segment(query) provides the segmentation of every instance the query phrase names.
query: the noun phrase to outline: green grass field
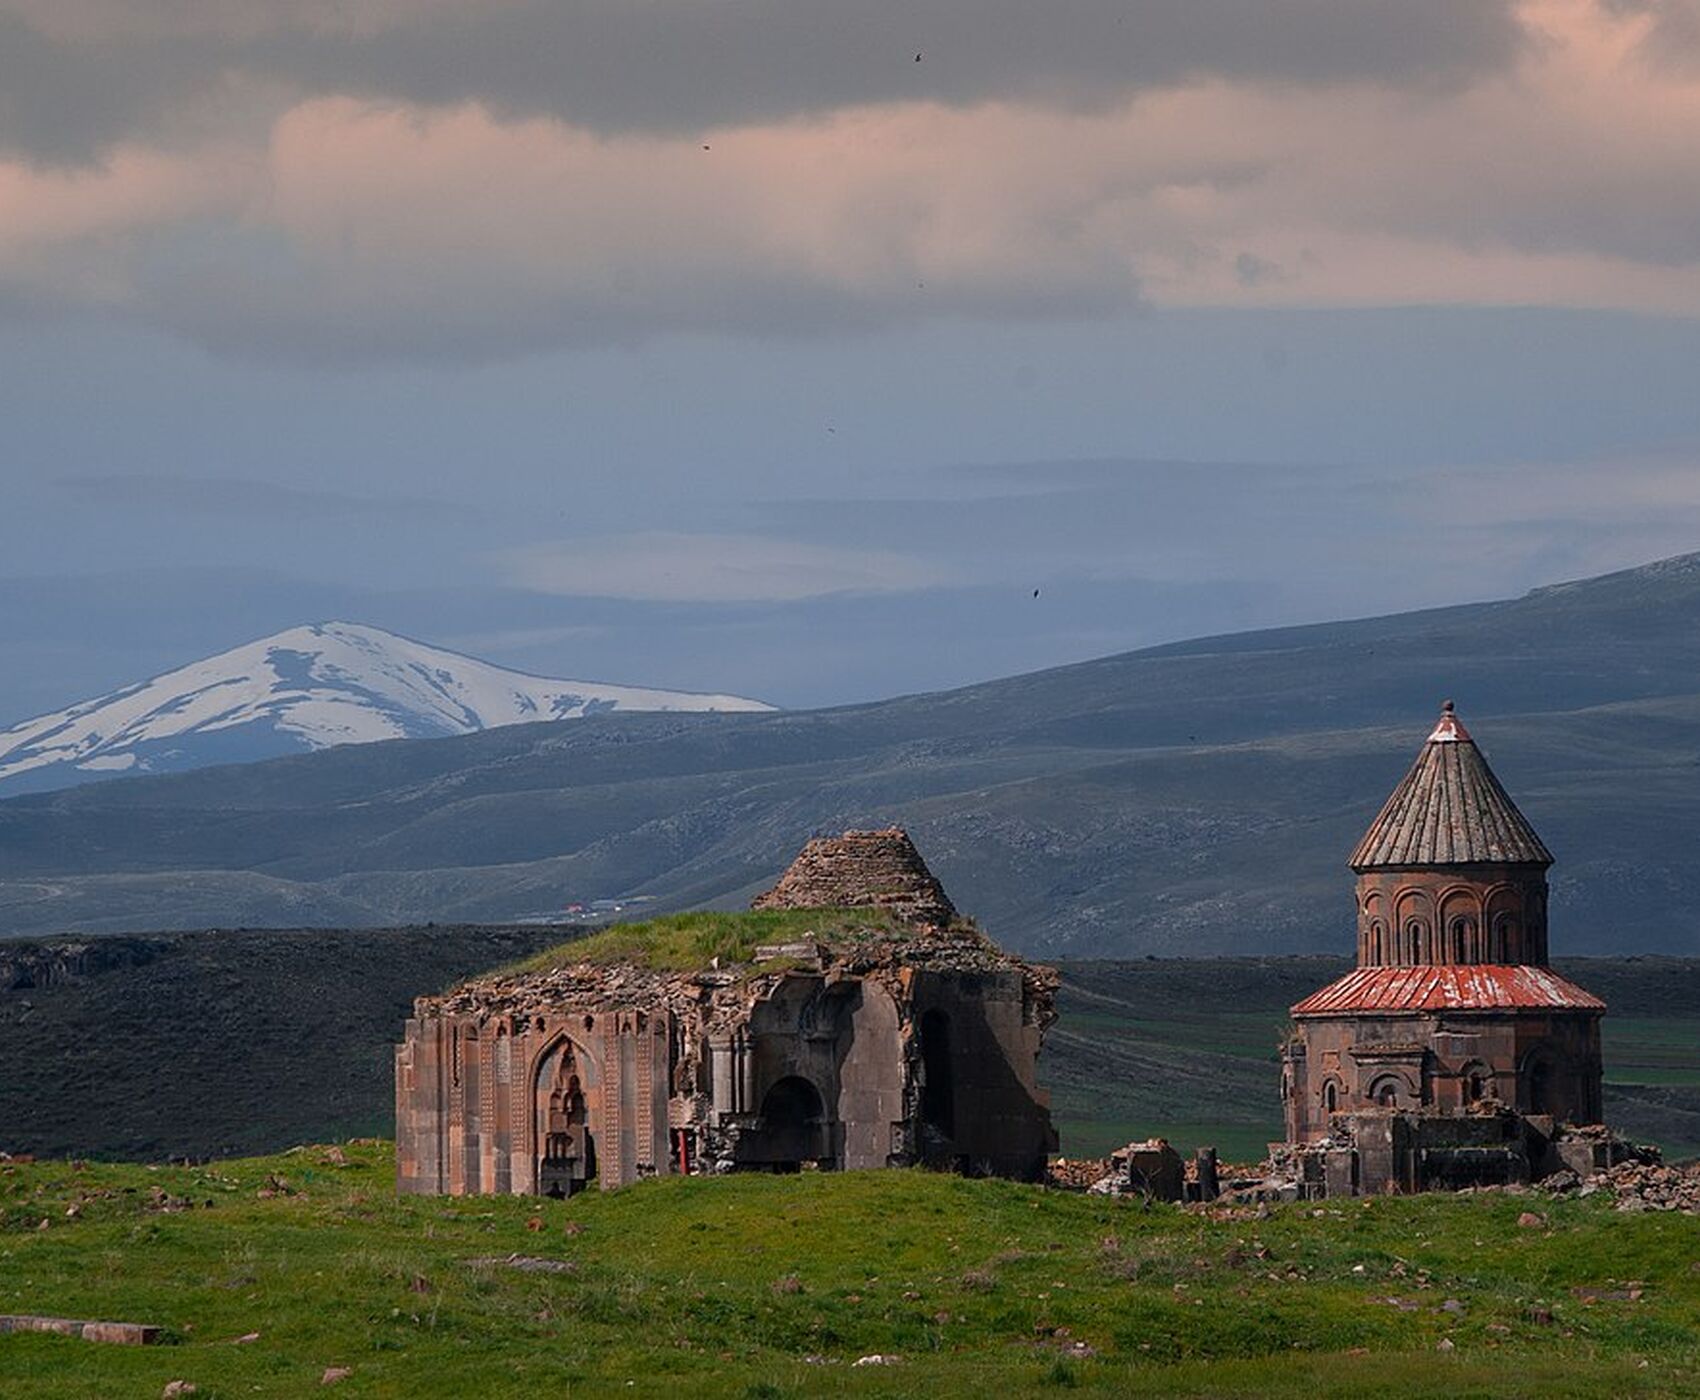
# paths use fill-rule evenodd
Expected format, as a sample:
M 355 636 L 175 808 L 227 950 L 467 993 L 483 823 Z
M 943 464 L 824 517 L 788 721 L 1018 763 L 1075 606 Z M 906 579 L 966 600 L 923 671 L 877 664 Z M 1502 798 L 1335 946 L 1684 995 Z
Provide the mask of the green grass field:
M 189 1168 L 51 1163 L 0 1166 L 0 1311 L 151 1322 L 168 1328 L 168 1345 L 134 1349 L 45 1335 L 0 1336 L 0 1393 L 10 1397 L 158 1396 L 171 1379 L 195 1383 L 197 1398 L 318 1394 L 326 1367 L 350 1368 L 334 1394 L 419 1397 L 689 1392 L 706 1396 L 1111 1394 L 1532 1396 L 1685 1395 L 1700 1392 L 1700 1221 L 1668 1214 L 1620 1215 L 1603 1203 L 1486 1194 L 1281 1207 L 1224 1218 L 917 1171 L 667 1180 L 567 1201 L 395 1197 L 388 1145 L 367 1143 Z M 560 1272 L 525 1272 L 497 1262 L 516 1254 L 561 1262 Z M 873 1353 L 901 1358 L 885 1367 L 852 1364 Z M 1538 1229 L 1516 1223 L 1532 1207 L 1547 1218 Z

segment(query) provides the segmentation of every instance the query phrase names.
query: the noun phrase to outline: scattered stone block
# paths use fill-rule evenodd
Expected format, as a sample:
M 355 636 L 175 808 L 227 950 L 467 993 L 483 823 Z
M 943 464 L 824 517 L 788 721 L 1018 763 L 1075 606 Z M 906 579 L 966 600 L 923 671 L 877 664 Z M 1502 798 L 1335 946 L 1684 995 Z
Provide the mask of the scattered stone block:
M 156 1345 L 162 1340 L 162 1330 L 158 1325 L 104 1321 L 88 1321 L 36 1315 L 0 1315 L 0 1334 L 19 1332 L 48 1332 L 80 1337 L 84 1340 L 122 1345 Z

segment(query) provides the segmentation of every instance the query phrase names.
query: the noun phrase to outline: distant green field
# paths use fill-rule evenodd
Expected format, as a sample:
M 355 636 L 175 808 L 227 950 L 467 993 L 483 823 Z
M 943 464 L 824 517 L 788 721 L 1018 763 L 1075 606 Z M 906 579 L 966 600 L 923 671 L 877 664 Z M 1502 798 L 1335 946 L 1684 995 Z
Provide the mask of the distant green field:
M 195 1384 L 197 1400 L 318 1394 L 326 1368 L 347 1369 L 335 1396 L 432 1397 L 675 1394 L 736 1397 L 1136 1394 L 1208 1396 L 1686 1396 L 1700 1392 L 1700 1238 L 1692 1218 L 1614 1213 L 1606 1203 L 1494 1195 L 1411 1198 L 1206 1214 L 913 1171 L 660 1180 L 563 1202 L 518 1198 L 396 1198 L 388 1144 L 370 1143 L 192 1168 L 0 1164 L 0 1311 L 158 1323 L 168 1344 L 135 1349 L 46 1335 L 0 1336 L 0 1394 L 19 1400 L 157 1397 L 173 1379 Z M 549 1261 L 548 1271 L 511 1268 L 512 1256 Z M 1517 1223 L 1531 1206 L 1544 1217 L 1536 1229 Z

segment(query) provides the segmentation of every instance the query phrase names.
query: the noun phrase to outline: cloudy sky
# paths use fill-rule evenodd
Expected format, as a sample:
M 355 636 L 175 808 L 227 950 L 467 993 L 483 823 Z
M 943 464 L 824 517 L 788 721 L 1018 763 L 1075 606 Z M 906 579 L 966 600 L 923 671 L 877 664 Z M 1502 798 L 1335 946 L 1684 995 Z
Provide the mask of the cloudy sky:
M 1483 598 L 1700 547 L 1700 0 L 861 0 L 0 0 L 0 724 L 303 620 L 359 619 L 547 674 L 749 692 L 785 704 L 828 703 L 962 682 L 1209 631 Z

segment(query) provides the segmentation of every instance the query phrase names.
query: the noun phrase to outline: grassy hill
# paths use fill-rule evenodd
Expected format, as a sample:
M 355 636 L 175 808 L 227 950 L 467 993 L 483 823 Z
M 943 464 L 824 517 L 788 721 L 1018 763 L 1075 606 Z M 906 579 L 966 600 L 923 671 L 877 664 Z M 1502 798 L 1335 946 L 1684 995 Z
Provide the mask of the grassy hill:
M 0 946 L 0 1150 L 112 1157 L 222 1156 L 269 1151 L 328 1136 L 388 1136 L 393 1128 L 393 1048 L 415 996 L 442 990 L 466 976 L 536 956 L 559 958 L 560 929 L 441 927 L 360 931 L 220 931 Z M 1300 958 L 1063 963 L 1060 1014 L 1040 1063 L 1067 1155 L 1097 1155 L 1132 1138 L 1160 1131 L 1181 1145 L 1214 1144 L 1233 1159 L 1254 1160 L 1280 1131 L 1275 1048 L 1290 1004 L 1343 971 L 1342 959 Z M 1607 1114 L 1625 1131 L 1680 1155 L 1700 1154 L 1700 960 L 1645 958 L 1567 960 L 1564 973 L 1606 997 Z M 650 955 L 697 962 L 706 949 L 699 919 L 687 916 L 658 921 L 644 947 Z M 787 915 L 768 914 L 711 926 L 746 944 L 782 929 Z M 618 928 L 594 935 L 578 950 L 593 957 L 629 954 L 638 935 Z
M 194 1383 L 198 1398 L 318 1393 L 328 1367 L 347 1371 L 333 1393 L 352 1396 L 517 1396 L 678 1392 L 768 1400 L 787 1396 L 1095 1393 L 1233 1396 L 1692 1395 L 1700 1385 L 1700 1250 L 1690 1218 L 1614 1212 L 1602 1199 L 1550 1202 L 1500 1194 L 1396 1199 L 1204 1214 L 913 1171 L 663 1180 L 559 1203 L 519 1198 L 396 1198 L 387 1144 L 365 1143 L 187 1170 L 57 1163 L 0 1166 L 0 1304 L 6 1311 L 158 1323 L 168 1344 L 136 1349 L 35 1334 L 0 1339 L 0 1391 L 11 1397 L 158 1396 L 172 1379 Z M 1517 1222 L 1532 1205 L 1544 1218 L 1536 1229 Z
M 250 925 L 348 926 L 440 921 L 510 921 L 598 899 L 650 894 L 661 908 L 741 906 L 814 831 L 903 822 L 957 900 L 1008 947 L 1059 957 L 1319 952 L 1350 945 L 1352 909 L 1344 856 L 1411 759 L 1441 698 L 1452 694 L 1499 772 L 1555 853 L 1552 936 L 1558 952 L 1700 954 L 1700 867 L 1691 854 L 1700 819 L 1700 554 L 1502 602 L 1221 638 L 1153 649 L 937 694 L 827 711 L 749 716 L 609 716 L 432 741 L 399 741 L 178 776 L 117 781 L 0 803 L 0 934 Z

